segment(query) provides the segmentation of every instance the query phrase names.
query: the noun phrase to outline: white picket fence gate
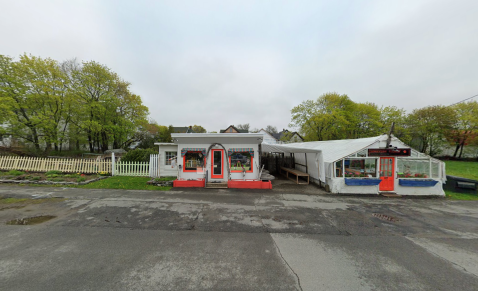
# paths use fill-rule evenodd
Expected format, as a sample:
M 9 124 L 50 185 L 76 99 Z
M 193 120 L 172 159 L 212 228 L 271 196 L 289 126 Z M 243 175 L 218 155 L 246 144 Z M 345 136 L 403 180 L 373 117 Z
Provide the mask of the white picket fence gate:
M 46 172 L 52 170 L 56 170 L 64 172 L 94 173 L 103 172 L 111 173 L 112 175 L 123 176 L 138 176 L 151 177 L 155 178 L 160 176 L 160 171 L 159 154 L 150 155 L 150 162 L 115 162 L 114 153 L 111 161 L 107 160 L 91 159 L 66 159 L 44 158 L 20 157 L 0 156 L 0 170 L 14 170 L 38 172 Z
M 157 178 L 160 177 L 160 161 L 159 154 L 152 154 L 150 155 L 149 172 L 149 177 Z

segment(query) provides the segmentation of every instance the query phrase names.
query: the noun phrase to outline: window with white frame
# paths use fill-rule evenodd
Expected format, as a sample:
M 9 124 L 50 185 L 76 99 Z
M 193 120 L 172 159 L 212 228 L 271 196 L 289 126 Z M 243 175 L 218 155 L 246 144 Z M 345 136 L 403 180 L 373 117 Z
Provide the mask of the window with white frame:
M 376 177 L 377 159 L 375 158 L 350 158 L 344 160 L 345 172 L 345 177 Z
M 410 158 L 397 158 L 397 174 L 399 178 L 429 178 L 430 174 L 430 159 Z M 434 170 L 436 175 L 439 175 L 439 171 L 438 174 L 436 166 Z
M 177 154 L 176 152 L 170 151 L 166 151 L 165 154 L 165 165 L 171 165 L 171 159 L 175 157 Z

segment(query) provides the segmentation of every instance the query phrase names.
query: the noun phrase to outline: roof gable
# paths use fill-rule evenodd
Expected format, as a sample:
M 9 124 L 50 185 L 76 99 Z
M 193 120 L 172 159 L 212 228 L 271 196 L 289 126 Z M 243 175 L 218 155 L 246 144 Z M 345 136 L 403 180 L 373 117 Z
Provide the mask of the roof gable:
M 223 130 L 220 130 L 220 133 L 247 133 L 250 131 L 246 130 L 242 130 L 238 129 L 233 125 L 230 125 L 229 127 Z

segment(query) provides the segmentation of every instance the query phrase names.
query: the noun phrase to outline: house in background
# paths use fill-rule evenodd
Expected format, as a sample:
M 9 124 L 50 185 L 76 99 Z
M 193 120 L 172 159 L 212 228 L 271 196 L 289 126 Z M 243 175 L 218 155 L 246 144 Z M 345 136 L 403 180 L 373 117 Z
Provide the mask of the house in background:
M 192 126 L 187 127 L 187 126 L 183 127 L 173 127 L 173 132 L 171 133 L 194 133 L 193 128 L 192 130 Z
M 272 134 L 263 129 L 262 129 L 257 132 L 263 134 L 263 143 L 272 144 L 280 144 L 281 142 L 276 139 Z
M 304 140 L 302 136 L 300 136 L 297 132 L 293 132 L 286 130 L 288 129 L 282 129 L 284 130 L 278 133 L 272 134 L 279 144 L 286 143 L 295 143 L 304 142 Z
M 244 130 L 238 129 L 233 125 L 230 125 L 229 127 L 223 130 L 220 130 L 220 133 L 246 133 L 250 132 L 248 130 Z

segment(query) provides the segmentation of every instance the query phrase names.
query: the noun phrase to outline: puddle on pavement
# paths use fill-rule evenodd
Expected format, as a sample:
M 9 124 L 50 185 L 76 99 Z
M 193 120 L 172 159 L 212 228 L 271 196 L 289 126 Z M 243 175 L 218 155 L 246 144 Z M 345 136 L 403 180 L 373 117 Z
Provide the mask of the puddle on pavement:
M 46 215 L 44 216 L 38 216 L 26 218 L 18 219 L 11 220 L 6 223 L 8 225 L 33 225 L 42 223 L 50 220 L 54 218 L 56 218 L 56 216 Z

